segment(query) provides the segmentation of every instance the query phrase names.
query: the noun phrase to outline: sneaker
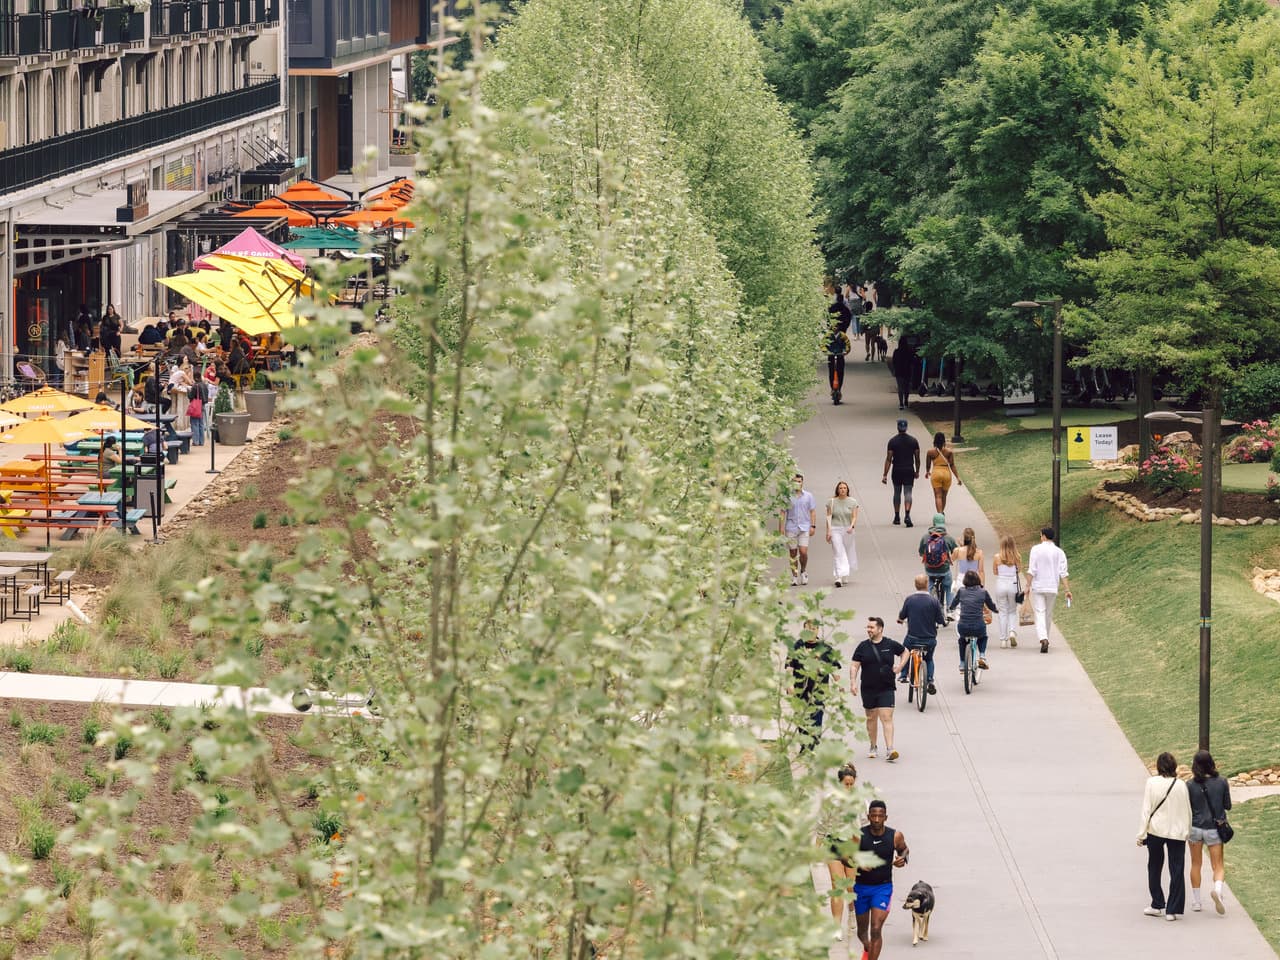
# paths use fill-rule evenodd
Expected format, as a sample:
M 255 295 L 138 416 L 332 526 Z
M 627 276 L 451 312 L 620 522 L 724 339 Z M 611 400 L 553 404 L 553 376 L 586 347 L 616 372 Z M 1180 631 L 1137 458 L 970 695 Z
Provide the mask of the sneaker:
M 801 573 L 800 577 L 800 581 L 801 585 L 807 585 L 809 581 L 808 582 L 808 577 L 807 573 Z
M 1164 915 L 1164 910 L 1152 907 L 1148 907 L 1143 910 L 1144 916 L 1157 917 Z
M 899 676 L 898 683 L 905 684 L 909 683 L 909 676 Z
M 1216 912 L 1220 915 L 1225 915 L 1225 907 L 1220 894 L 1216 889 L 1212 889 L 1210 893 L 1212 900 L 1213 900 Z
M 892 750 L 886 755 L 886 760 L 890 762 L 894 762 L 898 760 L 900 755 L 897 750 Z
M 1047 655 L 1049 647 L 1049 641 L 1046 639 L 1040 641 L 1040 652 Z
M 929 695 L 936 695 L 937 691 L 935 686 L 931 681 L 927 685 L 927 691 Z
M 913 527 L 913 524 L 909 515 L 905 518 L 905 526 L 909 528 Z
M 791 586 L 799 586 L 799 579 L 797 575 L 793 574 L 791 578 Z
M 1179 919 L 1177 915 L 1171 914 L 1165 914 L 1165 920 L 1170 922 L 1175 921 Z
M 1000 643 L 1000 649 L 1006 649 L 1008 642 L 1007 640 L 1001 640 Z
M 878 754 L 878 750 L 876 745 L 872 745 L 869 750 L 868 755 L 868 759 L 877 759 Z
M 834 940 L 838 942 L 843 942 L 844 938 L 844 933 L 842 925 L 841 927 L 838 927 L 833 936 Z
M 1191 906 L 1192 912 L 1201 912 L 1202 908 L 1202 903 L 1198 900 L 1193 900 Z
M 893 525 L 901 525 L 901 520 L 899 515 L 895 514 L 893 521 L 892 520 Z
M 1008 640 L 1010 648 L 1015 648 L 1018 646 L 1017 637 L 1015 634 L 1010 634 Z
M 838 578 L 834 580 L 834 585 L 837 589 L 843 586 L 842 580 Z
M 866 949 L 862 953 L 860 960 L 869 960 L 869 953 Z
M 978 667 L 983 670 L 990 669 L 985 659 L 980 657 L 978 661 Z

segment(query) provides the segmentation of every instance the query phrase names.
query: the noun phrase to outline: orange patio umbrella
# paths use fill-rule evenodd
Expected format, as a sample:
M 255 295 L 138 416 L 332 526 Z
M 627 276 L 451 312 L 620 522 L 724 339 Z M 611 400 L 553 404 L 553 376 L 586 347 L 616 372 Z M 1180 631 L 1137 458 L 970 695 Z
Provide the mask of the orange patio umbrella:
M 43 445 L 46 468 L 46 488 L 44 501 L 46 505 L 46 524 L 51 520 L 52 486 L 52 478 L 46 467 L 51 460 L 51 445 L 83 439 L 89 431 L 68 425 L 66 420 L 52 418 L 46 413 L 34 419 L 27 420 L 0 433 L 0 443 L 36 444 Z M 51 542 L 50 532 L 52 527 L 46 525 L 46 546 Z
M 376 229 L 389 227 L 394 228 L 414 228 L 413 222 L 402 216 L 397 215 L 394 211 L 385 210 L 365 209 L 332 219 L 334 223 L 355 228 Z

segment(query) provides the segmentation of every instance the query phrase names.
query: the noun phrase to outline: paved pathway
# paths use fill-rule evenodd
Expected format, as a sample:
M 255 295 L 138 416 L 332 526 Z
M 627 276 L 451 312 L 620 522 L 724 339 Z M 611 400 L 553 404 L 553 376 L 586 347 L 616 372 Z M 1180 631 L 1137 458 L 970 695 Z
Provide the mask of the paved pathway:
M 913 851 L 910 866 L 897 872 L 898 894 L 888 927 L 884 958 L 904 955 L 910 948 L 910 921 L 898 907 L 905 892 L 916 879 L 932 883 L 938 899 L 929 943 L 915 948 L 923 954 L 951 960 L 1008 960 L 1121 958 L 1171 960 L 1226 956 L 1239 960 L 1275 960 L 1275 954 L 1230 894 L 1225 918 L 1209 910 L 1171 924 L 1141 915 L 1147 901 L 1144 851 L 1135 846 L 1141 791 L 1147 773 L 1069 647 L 1057 636 L 1048 656 L 1041 656 L 1028 628 L 1022 628 L 1023 641 L 1015 651 L 989 647 L 990 670 L 973 696 L 963 694 L 953 631 L 943 631 L 937 651 L 939 696 L 930 699 L 924 715 L 900 702 L 896 712 L 898 764 L 866 759 L 865 732 L 851 749 L 862 779 L 874 784 L 888 804 L 889 824 L 903 831 Z M 859 565 L 851 587 L 832 589 L 829 548 L 819 535 L 812 550 L 809 586 L 793 590 L 826 590 L 829 605 L 857 612 L 843 629 L 860 640 L 867 614 L 883 617 L 887 634 L 901 640 L 896 611 L 920 566 L 915 547 L 933 512 L 931 491 L 917 483 L 916 528 L 892 527 L 891 488 L 879 484 L 886 445 L 898 417 L 893 381 L 881 364 L 849 363 L 843 406 L 833 407 L 825 390 L 814 390 L 815 415 L 793 432 L 792 450 L 821 508 L 838 479 L 847 479 L 862 507 L 856 536 Z M 980 544 L 989 554 L 996 545 L 995 533 L 966 488 L 952 487 L 947 514 L 950 532 L 973 526 Z M 907 413 L 912 433 L 927 450 L 929 436 L 920 420 Z M 1076 602 L 1090 603 L 1089 583 L 1072 580 Z M 1059 604 L 1060 620 L 1069 631 L 1071 614 Z M 1048 440 L 1043 484 L 1048 498 Z M 830 956 L 846 957 L 844 946 L 835 946 Z M 849 956 L 861 955 L 855 938 Z

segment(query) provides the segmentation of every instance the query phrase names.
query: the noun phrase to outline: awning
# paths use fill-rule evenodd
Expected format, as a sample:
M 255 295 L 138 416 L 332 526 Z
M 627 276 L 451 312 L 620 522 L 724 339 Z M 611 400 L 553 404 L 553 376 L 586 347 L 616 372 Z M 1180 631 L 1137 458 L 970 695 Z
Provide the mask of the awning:
M 301 227 L 292 230 L 293 240 L 283 245 L 286 250 L 353 251 L 360 250 L 363 245 L 358 233 L 354 230 L 347 228 L 335 228 L 331 229 Z
M 98 191 L 94 195 L 81 197 L 61 207 L 46 206 L 17 218 L 15 224 L 20 240 L 24 231 L 37 235 L 48 228 L 56 228 L 62 233 L 77 233 L 90 229 L 96 232 L 109 228 L 123 236 L 131 237 L 145 233 L 205 203 L 209 197 L 206 191 L 150 191 L 148 198 L 149 211 L 143 218 L 130 222 L 118 221 L 117 209 L 127 205 L 126 191 L 122 189 Z

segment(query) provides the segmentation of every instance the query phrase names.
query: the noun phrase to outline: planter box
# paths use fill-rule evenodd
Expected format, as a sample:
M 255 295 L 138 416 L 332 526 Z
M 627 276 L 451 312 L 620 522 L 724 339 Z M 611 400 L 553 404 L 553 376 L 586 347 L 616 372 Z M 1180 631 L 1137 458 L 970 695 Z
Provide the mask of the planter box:
M 275 390 L 246 390 L 243 395 L 247 413 L 251 422 L 268 422 L 273 419 L 276 400 Z
M 248 414 L 243 412 L 214 414 L 214 421 L 218 434 L 218 443 L 222 445 L 244 445 L 247 440 L 247 436 L 250 419 Z

